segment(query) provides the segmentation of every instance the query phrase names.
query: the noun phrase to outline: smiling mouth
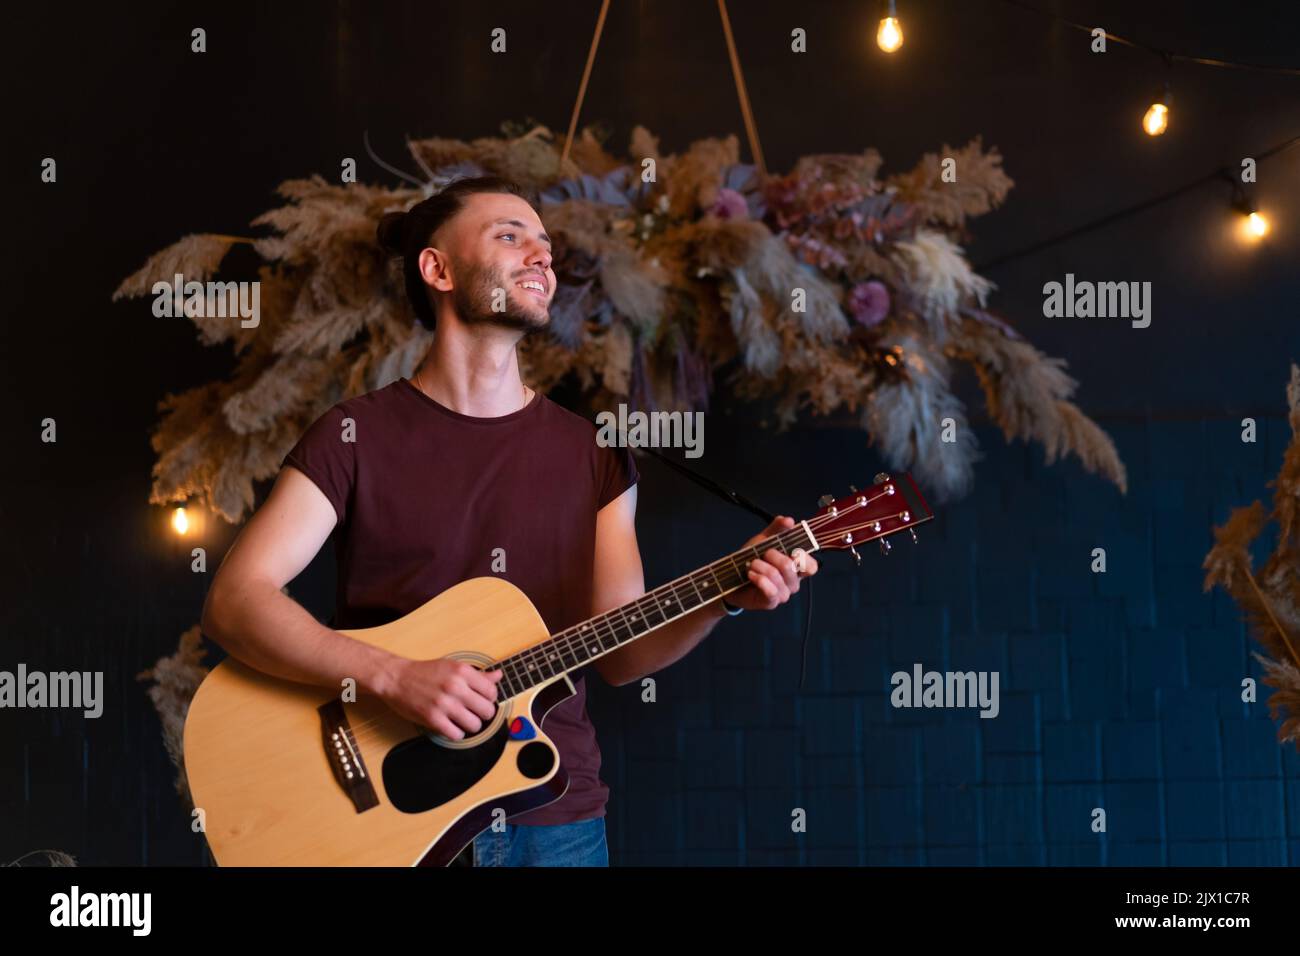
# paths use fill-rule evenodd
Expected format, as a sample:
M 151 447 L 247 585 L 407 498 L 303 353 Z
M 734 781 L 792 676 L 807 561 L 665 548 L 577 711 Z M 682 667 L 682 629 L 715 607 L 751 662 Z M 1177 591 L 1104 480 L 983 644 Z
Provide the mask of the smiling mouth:
M 521 283 L 517 283 L 517 287 L 523 291 L 543 300 L 546 300 L 547 296 L 545 292 L 536 288 L 528 287 Z

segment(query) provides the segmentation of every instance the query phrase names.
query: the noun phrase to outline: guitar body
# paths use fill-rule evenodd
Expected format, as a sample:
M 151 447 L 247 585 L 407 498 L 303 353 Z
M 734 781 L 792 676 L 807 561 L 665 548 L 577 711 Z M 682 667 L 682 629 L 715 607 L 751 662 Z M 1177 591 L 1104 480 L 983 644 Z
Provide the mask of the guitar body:
M 491 825 L 496 808 L 509 818 L 560 799 L 569 783 L 556 746 L 539 728 L 548 710 L 575 692 L 565 674 L 499 704 L 495 716 L 477 733 L 454 742 L 400 718 L 378 701 L 355 693 L 356 703 L 343 703 L 344 691 L 300 684 L 262 674 L 231 658 L 214 668 L 195 693 L 184 728 L 185 765 L 196 808 L 203 810 L 204 829 L 213 856 L 221 866 L 447 865 L 481 832 Z M 409 659 L 455 658 L 482 667 L 547 640 L 549 631 L 525 593 L 502 579 L 483 577 L 459 583 L 398 620 L 382 626 L 340 632 Z M 511 722 L 519 716 L 525 719 L 512 735 Z

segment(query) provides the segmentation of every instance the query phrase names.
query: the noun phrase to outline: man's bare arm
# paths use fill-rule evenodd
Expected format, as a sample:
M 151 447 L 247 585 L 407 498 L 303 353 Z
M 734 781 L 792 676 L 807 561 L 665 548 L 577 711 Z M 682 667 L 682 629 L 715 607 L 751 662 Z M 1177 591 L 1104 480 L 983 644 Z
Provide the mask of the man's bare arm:
M 635 530 L 636 484 L 598 512 L 595 557 L 595 576 L 593 592 L 594 613 L 602 613 L 632 601 L 645 593 L 644 576 Z M 719 607 L 711 604 L 693 611 L 685 616 L 599 658 L 593 666 L 610 685 L 620 686 L 667 667 L 688 653 L 703 640 L 723 615 Z
M 448 659 L 413 661 L 356 640 L 322 624 L 281 589 L 307 566 L 323 545 L 337 521 L 333 506 L 311 479 L 291 466 L 283 469 L 265 503 L 248 521 L 220 565 L 204 604 L 201 629 L 237 659 L 264 673 L 290 680 L 342 689 L 344 678 L 355 679 L 358 692 L 376 695 L 405 718 L 457 740 L 476 731 L 493 715 L 500 670 L 485 674 L 465 663 Z
M 343 678 L 354 678 L 360 690 L 381 695 L 391 682 L 395 656 L 381 649 L 366 645 L 319 623 L 310 613 L 281 590 L 307 566 L 327 539 L 337 520 L 333 507 L 316 484 L 291 465 L 283 469 L 265 503 L 252 516 L 223 559 L 205 600 L 201 625 L 203 632 L 236 658 L 262 672 L 299 682 L 340 687 Z

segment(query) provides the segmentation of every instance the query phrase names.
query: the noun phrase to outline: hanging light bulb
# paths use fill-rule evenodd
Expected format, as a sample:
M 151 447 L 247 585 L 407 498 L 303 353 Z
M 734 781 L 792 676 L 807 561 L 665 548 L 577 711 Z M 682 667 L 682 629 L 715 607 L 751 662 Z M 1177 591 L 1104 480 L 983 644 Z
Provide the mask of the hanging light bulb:
M 894 0 L 889 0 L 887 16 L 880 21 L 877 33 L 877 43 L 881 50 L 890 53 L 894 52 L 900 48 L 903 42 L 903 34 L 900 21 L 898 19 Z
M 1142 122 L 1143 129 L 1150 136 L 1160 136 L 1167 130 L 1171 103 L 1170 85 L 1167 78 L 1160 92 L 1155 96 L 1154 100 L 1144 115 Z M 1166 59 L 1167 68 L 1170 64 L 1170 60 Z
M 1258 211 L 1252 201 L 1243 195 L 1234 205 L 1242 217 L 1239 226 L 1242 237 L 1249 242 L 1258 242 L 1268 233 L 1270 226 L 1268 219 Z
M 185 535 L 189 528 L 189 521 L 186 513 L 186 509 L 182 506 L 175 509 L 171 523 L 173 528 L 178 535 Z
M 1238 227 L 1241 237 L 1248 242 L 1259 242 L 1270 230 L 1270 222 L 1258 209 L 1254 201 L 1242 184 L 1232 173 L 1225 169 L 1220 173 L 1230 184 L 1232 188 L 1231 207 L 1241 216 Z
M 1167 105 L 1157 101 L 1151 105 L 1144 116 L 1142 123 L 1144 131 L 1151 136 L 1160 136 L 1166 131 L 1168 124 L 1168 116 L 1169 110 Z

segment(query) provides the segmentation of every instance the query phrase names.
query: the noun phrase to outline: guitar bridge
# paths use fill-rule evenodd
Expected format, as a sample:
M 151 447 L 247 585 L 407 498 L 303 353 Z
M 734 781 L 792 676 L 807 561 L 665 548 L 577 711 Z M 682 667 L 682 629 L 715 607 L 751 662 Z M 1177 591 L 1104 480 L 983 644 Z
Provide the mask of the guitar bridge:
M 321 718 L 322 734 L 326 757 L 336 780 L 354 805 L 356 812 L 360 813 L 377 806 L 379 802 L 364 761 L 351 730 L 345 710 L 341 701 L 333 700 L 317 708 Z

